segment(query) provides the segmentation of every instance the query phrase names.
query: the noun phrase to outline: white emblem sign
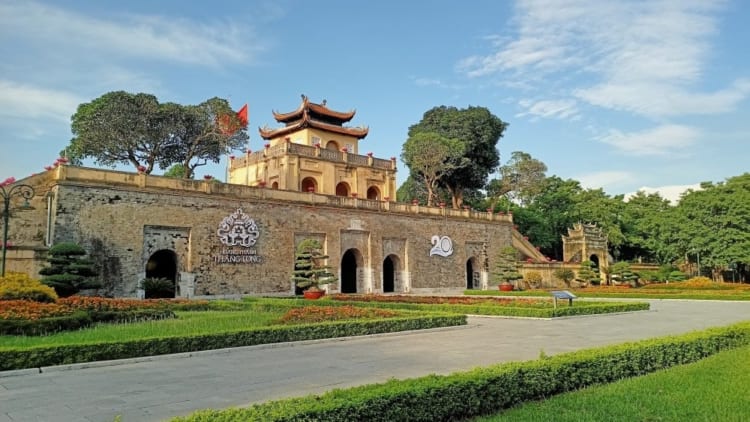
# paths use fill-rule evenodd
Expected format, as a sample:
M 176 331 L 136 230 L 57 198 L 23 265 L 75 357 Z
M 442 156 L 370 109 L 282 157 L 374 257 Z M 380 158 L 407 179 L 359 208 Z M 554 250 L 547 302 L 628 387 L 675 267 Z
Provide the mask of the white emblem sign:
M 431 240 L 433 246 L 430 252 L 430 256 L 436 255 L 440 256 L 445 257 L 449 256 L 453 254 L 453 246 L 451 238 L 447 236 L 440 236 L 434 235 Z
M 246 214 L 239 208 L 233 213 L 223 219 L 219 225 L 217 232 L 219 238 L 222 244 L 226 246 L 218 253 L 213 256 L 214 262 L 221 264 L 257 264 L 263 262 L 262 257 L 257 254 L 257 250 L 254 247 L 260 234 L 259 228 L 253 219 Z
M 240 207 L 239 209 L 222 220 L 217 231 L 220 240 L 224 245 L 231 246 L 236 246 L 249 247 L 254 246 L 260 233 L 254 220 L 245 214 Z

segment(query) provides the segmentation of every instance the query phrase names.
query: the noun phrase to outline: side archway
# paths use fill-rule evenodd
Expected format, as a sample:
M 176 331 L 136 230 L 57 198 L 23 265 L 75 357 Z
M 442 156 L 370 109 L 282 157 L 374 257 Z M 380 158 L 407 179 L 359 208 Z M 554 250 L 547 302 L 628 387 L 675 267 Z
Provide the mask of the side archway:
M 470 257 L 466 262 L 466 289 L 476 289 L 480 287 L 479 266 L 477 265 L 477 261 L 475 257 Z
M 163 249 L 155 252 L 150 256 L 146 264 L 145 275 L 147 279 L 158 279 L 165 280 L 168 282 L 144 286 L 145 290 L 146 298 L 174 298 L 176 293 L 177 273 L 177 256 L 175 252 L 171 250 Z
M 386 257 L 383 262 L 382 274 L 383 286 L 383 293 L 391 293 L 396 291 L 396 289 L 398 278 L 398 273 L 401 267 L 400 260 L 398 256 L 391 254 Z
M 326 143 L 325 149 L 333 151 L 339 151 L 339 144 L 335 141 L 331 140 Z
M 358 290 L 360 269 L 363 267 L 363 258 L 361 252 L 358 250 L 353 248 L 346 251 L 343 255 L 340 268 L 341 274 L 340 278 L 341 282 L 340 291 L 343 293 L 357 293 Z

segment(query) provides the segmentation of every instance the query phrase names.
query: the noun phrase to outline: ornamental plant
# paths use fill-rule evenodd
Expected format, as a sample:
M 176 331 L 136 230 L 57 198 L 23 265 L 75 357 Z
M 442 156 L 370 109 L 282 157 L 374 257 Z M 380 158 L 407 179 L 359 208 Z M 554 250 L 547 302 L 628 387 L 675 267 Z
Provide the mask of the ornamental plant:
M 42 284 L 39 280 L 33 279 L 25 273 L 15 272 L 8 272 L 4 277 L 0 277 L 0 301 L 19 300 L 24 300 L 47 303 L 52 303 L 56 301 L 58 297 L 54 289 L 46 285 Z
M 567 286 L 569 286 L 571 281 L 575 279 L 575 272 L 568 268 L 559 268 L 553 271 L 554 277 L 563 282 Z
M 295 255 L 295 269 L 293 272 L 292 280 L 298 288 L 305 290 L 320 291 L 319 286 L 336 281 L 336 277 L 330 271 L 330 266 L 325 265 L 325 261 L 329 257 L 323 254 L 322 250 L 322 246 L 319 241 L 312 239 L 304 239 L 297 247 Z
M 611 271 L 612 280 L 619 283 L 624 284 L 628 284 L 635 285 L 638 279 L 638 275 L 633 272 L 629 263 L 624 261 L 622 262 L 618 262 L 613 265 Z
M 586 260 L 581 262 L 577 276 L 576 280 L 582 283 L 589 283 L 595 285 L 600 284 L 600 280 L 598 272 L 593 269 L 594 264 L 590 261 Z
M 512 283 L 516 280 L 522 279 L 523 275 L 518 272 L 517 251 L 511 246 L 506 246 L 499 251 L 497 258 L 497 263 L 495 267 L 495 271 L 493 273 L 495 284 L 508 283 Z
M 69 242 L 63 242 L 52 246 L 48 252 L 47 261 L 51 265 L 40 270 L 40 274 L 44 276 L 41 282 L 55 289 L 59 297 L 66 297 L 74 294 L 83 289 L 93 289 L 101 287 L 101 283 L 97 280 L 93 279 L 97 274 L 93 267 L 93 262 L 85 258 L 86 252 L 82 247 L 75 243 Z

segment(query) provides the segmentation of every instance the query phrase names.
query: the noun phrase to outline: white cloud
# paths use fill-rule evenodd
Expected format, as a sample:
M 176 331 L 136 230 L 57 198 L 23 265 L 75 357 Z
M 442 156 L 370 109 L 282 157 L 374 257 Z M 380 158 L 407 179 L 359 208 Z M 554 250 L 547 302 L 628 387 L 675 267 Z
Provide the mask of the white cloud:
M 95 18 L 54 7 L 31 2 L 0 3 L 0 33 L 17 39 L 45 43 L 51 50 L 58 49 L 68 50 L 73 45 L 78 54 L 131 57 L 218 67 L 225 63 L 245 63 L 253 61 L 254 57 L 263 47 L 246 28 L 232 22 L 221 22 L 207 23 L 169 17 L 129 15 L 119 17 L 118 21 Z
M 516 117 L 522 117 L 528 115 L 547 118 L 574 119 L 578 116 L 578 111 L 575 100 L 569 100 L 542 100 L 538 101 L 530 100 L 520 100 L 518 105 L 525 109 L 525 111 L 517 114 Z
M 604 188 L 605 191 L 609 191 L 614 187 L 621 186 L 632 183 L 635 179 L 634 175 L 632 173 L 624 171 L 602 171 L 575 176 L 574 179 L 579 181 L 582 187 L 589 189 L 593 189 Z
M 25 84 L 0 79 L 0 116 L 4 116 L 27 119 L 32 118 L 49 118 L 65 122 L 69 121 L 71 115 L 76 112 L 77 105 L 84 101 L 72 93 Z
M 651 187 L 645 186 L 637 189 L 647 194 L 657 193 L 662 197 L 668 200 L 673 204 L 677 204 L 679 202 L 681 195 L 689 189 L 700 190 L 700 184 L 691 184 L 689 185 L 667 185 L 659 187 Z M 633 192 L 625 195 L 625 200 L 627 201 L 637 193 Z
M 704 69 L 712 54 L 711 39 L 717 31 L 717 15 L 724 4 L 724 0 L 601 1 L 597 0 L 517 0 L 513 23 L 514 33 L 510 36 L 487 37 L 496 51 L 487 54 L 468 57 L 458 62 L 458 69 L 470 77 L 497 75 L 516 84 L 533 81 L 539 90 L 548 90 L 549 86 L 559 87 L 562 82 L 573 84 L 570 95 L 596 106 L 654 117 L 675 115 L 720 113 L 730 111 L 750 95 L 750 83 L 746 80 L 737 80 L 728 87 L 711 92 L 702 92 L 694 87 L 702 80 Z
M 695 143 L 702 133 L 699 130 L 691 127 L 678 125 L 662 125 L 653 128 L 638 132 L 623 133 L 617 130 L 610 130 L 609 134 L 602 136 L 599 140 L 615 147 L 622 152 L 633 155 L 662 155 L 681 152 L 686 148 Z

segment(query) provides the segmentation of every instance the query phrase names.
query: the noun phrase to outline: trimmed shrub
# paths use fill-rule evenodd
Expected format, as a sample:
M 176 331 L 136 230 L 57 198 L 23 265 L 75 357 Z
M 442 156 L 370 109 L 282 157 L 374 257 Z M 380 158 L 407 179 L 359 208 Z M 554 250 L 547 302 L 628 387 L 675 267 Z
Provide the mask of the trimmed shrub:
M 97 274 L 93 267 L 93 263 L 89 260 L 85 259 L 86 252 L 83 248 L 76 244 L 71 242 L 62 242 L 51 247 L 48 252 L 47 262 L 51 265 L 40 270 L 40 274 L 46 276 L 41 279 L 41 282 L 55 289 L 60 298 L 72 295 L 83 289 L 93 289 L 101 287 L 100 283 L 92 277 Z
M 54 289 L 41 283 L 39 280 L 33 279 L 24 273 L 12 272 L 8 272 L 4 277 L 0 277 L 0 301 L 5 300 L 27 300 L 46 303 L 53 303 L 58 297 Z
M 329 323 L 266 327 L 258 329 L 181 337 L 146 338 L 133 341 L 51 346 L 28 348 L 11 348 L 0 350 L 0 370 L 20 369 L 47 366 L 167 354 L 284 342 L 365 335 L 461 325 L 466 325 L 466 315 L 456 315 L 434 314 L 379 320 L 351 321 L 338 321 Z

